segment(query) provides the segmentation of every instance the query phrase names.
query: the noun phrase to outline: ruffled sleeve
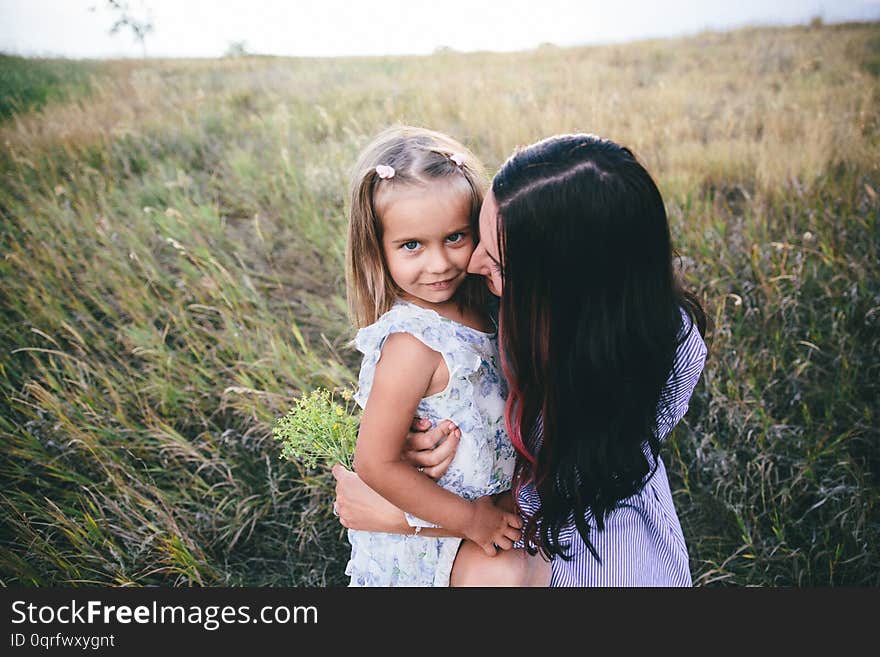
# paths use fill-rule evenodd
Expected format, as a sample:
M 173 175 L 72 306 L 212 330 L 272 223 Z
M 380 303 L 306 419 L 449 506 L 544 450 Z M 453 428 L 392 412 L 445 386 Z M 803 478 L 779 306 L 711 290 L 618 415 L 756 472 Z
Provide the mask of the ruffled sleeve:
M 441 321 L 435 312 L 410 304 L 399 303 L 379 318 L 375 323 L 361 329 L 356 333 L 355 346 L 364 355 L 359 375 L 358 389 L 354 397 L 361 409 L 365 407 L 372 385 L 376 367 L 381 356 L 381 351 L 389 335 L 396 333 L 406 333 L 415 337 L 431 349 L 441 354 L 449 371 L 449 384 L 444 392 L 454 393 L 457 382 L 479 369 L 481 361 L 477 354 L 463 350 L 453 348 L 457 341 L 462 339 L 454 323 Z

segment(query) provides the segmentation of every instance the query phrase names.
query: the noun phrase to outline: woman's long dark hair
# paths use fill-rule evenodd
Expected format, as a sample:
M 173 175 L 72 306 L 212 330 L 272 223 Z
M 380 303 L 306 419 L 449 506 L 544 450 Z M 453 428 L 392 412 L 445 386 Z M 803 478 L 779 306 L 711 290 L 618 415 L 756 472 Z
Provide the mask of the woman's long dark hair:
M 665 413 L 661 393 L 672 372 L 676 349 L 693 323 L 682 321 L 682 307 L 703 334 L 706 316 L 696 298 L 683 290 L 674 273 L 670 234 L 663 199 L 650 175 L 627 148 L 591 135 L 579 134 L 549 138 L 512 155 L 494 178 L 492 189 L 498 208 L 498 235 L 504 287 L 500 305 L 500 334 L 502 359 L 510 384 L 506 423 L 519 455 L 515 479 L 517 487 L 533 481 L 541 504 L 525 525 L 526 546 L 550 556 L 569 557 L 559 531 L 572 521 L 595 558 L 600 558 L 589 538 L 591 518 L 599 531 L 618 503 L 640 491 L 656 467 L 660 444 L 658 414 Z

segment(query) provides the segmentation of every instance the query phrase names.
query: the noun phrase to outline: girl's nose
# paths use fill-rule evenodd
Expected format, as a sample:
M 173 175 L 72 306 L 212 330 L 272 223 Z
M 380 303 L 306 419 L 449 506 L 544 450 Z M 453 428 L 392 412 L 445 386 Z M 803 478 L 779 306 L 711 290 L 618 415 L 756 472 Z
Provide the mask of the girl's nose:
M 450 268 L 450 261 L 444 249 L 435 249 L 430 255 L 428 265 L 428 270 L 432 273 L 438 274 L 447 272 Z

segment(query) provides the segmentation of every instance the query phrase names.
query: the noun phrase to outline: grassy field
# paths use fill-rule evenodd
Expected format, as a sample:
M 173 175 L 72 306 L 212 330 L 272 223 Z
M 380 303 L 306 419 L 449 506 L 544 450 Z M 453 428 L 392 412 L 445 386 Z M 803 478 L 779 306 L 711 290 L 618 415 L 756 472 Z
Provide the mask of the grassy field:
M 332 478 L 279 460 L 270 425 L 303 390 L 353 384 L 358 362 L 344 305 L 343 258 L 347 171 L 369 136 L 395 121 L 425 125 L 461 138 L 494 170 L 515 147 L 561 131 L 591 131 L 632 147 L 656 177 L 665 198 L 685 277 L 701 296 L 712 318 L 709 359 L 688 416 L 667 444 L 666 458 L 698 585 L 880 585 L 880 283 L 878 277 L 880 162 L 880 24 L 751 30 L 615 46 L 541 49 L 515 54 L 438 54 L 432 57 L 317 60 L 251 57 L 208 61 L 104 62 L 94 69 L 65 61 L 88 79 L 88 89 L 63 99 L 49 92 L 41 109 L 15 113 L 0 124 L 0 276 L 0 406 L 0 583 L 7 585 L 340 585 L 349 548 L 330 511 Z M 43 63 L 4 58 L 22 80 L 32 76 L 53 88 Z M 3 103 L 19 91 L 3 82 Z
M 94 63 L 88 62 L 63 60 L 25 59 L 0 53 L 0 121 L 12 115 L 41 107 L 48 102 L 74 98 L 88 92 L 90 76 L 99 71 L 100 67 Z

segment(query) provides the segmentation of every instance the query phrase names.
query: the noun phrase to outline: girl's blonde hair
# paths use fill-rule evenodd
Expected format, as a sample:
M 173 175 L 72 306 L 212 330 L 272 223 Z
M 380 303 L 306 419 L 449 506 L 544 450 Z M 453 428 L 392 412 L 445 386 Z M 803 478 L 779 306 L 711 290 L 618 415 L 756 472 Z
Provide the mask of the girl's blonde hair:
M 348 304 L 352 318 L 358 328 L 371 324 L 391 308 L 395 300 L 402 293 L 389 274 L 382 247 L 382 228 L 380 217 L 390 192 L 404 186 L 424 186 L 443 181 L 459 185 L 470 201 L 470 223 L 475 239 L 478 234 L 478 219 L 486 184 L 485 172 L 481 163 L 467 148 L 447 135 L 427 129 L 408 126 L 395 126 L 382 132 L 364 149 L 355 166 L 351 186 L 351 197 L 346 254 L 346 279 Z M 461 307 L 472 307 L 486 302 L 486 285 L 481 277 L 468 275 L 456 293 Z M 393 168 L 394 174 L 389 178 L 381 178 L 375 169 L 381 165 Z

